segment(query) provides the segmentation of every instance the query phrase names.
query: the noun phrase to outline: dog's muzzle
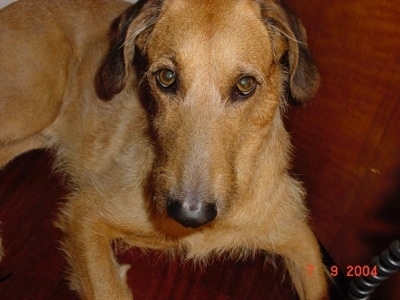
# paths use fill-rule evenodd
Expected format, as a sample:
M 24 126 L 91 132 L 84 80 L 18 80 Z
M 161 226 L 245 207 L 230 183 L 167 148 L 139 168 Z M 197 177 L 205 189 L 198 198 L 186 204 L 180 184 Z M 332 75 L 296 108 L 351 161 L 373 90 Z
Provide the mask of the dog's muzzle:
M 186 227 L 190 227 L 195 228 L 206 224 L 214 220 L 217 215 L 216 205 L 212 203 L 206 203 L 202 202 L 189 205 L 188 203 L 172 198 L 168 198 L 167 205 L 167 212 L 169 216 L 181 224 Z

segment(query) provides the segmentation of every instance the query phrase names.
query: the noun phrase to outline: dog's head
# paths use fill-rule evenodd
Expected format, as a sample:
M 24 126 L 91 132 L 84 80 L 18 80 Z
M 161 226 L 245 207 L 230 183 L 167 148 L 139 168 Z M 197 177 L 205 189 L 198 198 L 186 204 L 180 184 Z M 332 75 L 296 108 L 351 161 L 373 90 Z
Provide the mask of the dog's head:
M 217 216 L 223 216 L 234 205 L 232 201 L 239 195 L 261 175 L 277 175 L 286 171 L 288 143 L 280 118 L 280 108 L 287 102 L 303 103 L 313 96 L 318 88 L 319 76 L 308 49 L 305 32 L 301 24 L 280 1 L 264 0 L 241 0 L 237 1 L 217 0 L 164 0 L 140 1 L 123 15 L 119 23 L 113 46 L 100 72 L 103 98 L 109 99 L 123 90 L 135 67 L 138 74 L 139 85 L 149 98 L 143 102 L 149 110 L 149 119 L 155 134 L 157 153 L 153 177 L 154 199 L 160 212 L 164 212 L 186 227 L 196 227 L 210 222 Z

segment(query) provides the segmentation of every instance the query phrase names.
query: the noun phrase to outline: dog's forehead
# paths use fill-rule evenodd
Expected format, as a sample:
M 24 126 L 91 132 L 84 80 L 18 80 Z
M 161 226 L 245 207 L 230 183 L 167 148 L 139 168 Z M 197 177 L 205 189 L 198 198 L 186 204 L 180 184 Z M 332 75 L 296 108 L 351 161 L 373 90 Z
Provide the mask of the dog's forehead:
M 166 2 L 159 20 L 156 24 L 150 41 L 149 52 L 150 60 L 154 57 L 178 55 L 183 60 L 185 64 L 196 63 L 195 58 L 201 56 L 203 64 L 205 60 L 215 63 L 222 60 L 227 65 L 230 61 L 233 68 L 242 61 L 251 64 L 259 64 L 272 57 L 272 49 L 268 32 L 261 19 L 259 8 L 255 2 L 250 0 L 228 1 L 224 0 L 204 1 L 197 0 L 193 1 L 172 0 Z

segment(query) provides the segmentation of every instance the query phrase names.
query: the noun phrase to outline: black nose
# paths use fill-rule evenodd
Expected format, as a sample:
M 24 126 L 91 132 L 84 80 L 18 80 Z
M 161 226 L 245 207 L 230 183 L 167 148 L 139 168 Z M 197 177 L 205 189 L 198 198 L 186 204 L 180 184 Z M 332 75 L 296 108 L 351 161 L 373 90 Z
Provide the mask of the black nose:
M 197 203 L 190 205 L 182 201 L 175 199 L 169 198 L 167 202 L 167 211 L 168 215 L 184 226 L 193 228 L 201 226 L 215 219 L 217 212 L 215 204 L 209 203 Z

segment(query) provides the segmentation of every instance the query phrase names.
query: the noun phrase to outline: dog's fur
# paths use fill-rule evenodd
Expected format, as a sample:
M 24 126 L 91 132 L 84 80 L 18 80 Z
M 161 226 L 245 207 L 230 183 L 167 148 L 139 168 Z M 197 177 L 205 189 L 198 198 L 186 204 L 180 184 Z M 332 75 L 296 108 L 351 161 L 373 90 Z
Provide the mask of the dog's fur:
M 197 260 L 227 252 L 243 257 L 256 251 L 265 251 L 283 256 L 300 299 L 319 299 L 327 297 L 327 288 L 317 240 L 308 225 L 307 211 L 303 203 L 304 193 L 300 184 L 288 174 L 290 142 L 282 122 L 282 114 L 288 101 L 304 102 L 313 96 L 318 87 L 319 77 L 308 50 L 304 28 L 282 2 L 275 0 L 154 0 L 142 1 L 131 7 L 116 0 L 33 1 L 21 0 L 0 11 L 0 167 L 21 153 L 33 149 L 46 148 L 54 150 L 57 167 L 68 175 L 72 191 L 62 208 L 59 224 L 65 235 L 62 245 L 69 262 L 71 287 L 86 299 L 131 299 L 131 293 L 125 281 L 127 266 L 119 266 L 112 253 L 111 240 L 122 240 L 131 246 L 166 251 Z M 250 76 L 253 89 L 247 96 L 237 91 L 237 84 L 243 76 Z M 164 69 L 172 70 L 177 78 L 172 86 L 163 87 L 160 75 Z M 196 222 L 184 222 L 181 211 L 195 215 Z M 206 219 L 196 220 L 197 211 Z M 122 14 L 117 23 L 112 21 Z

